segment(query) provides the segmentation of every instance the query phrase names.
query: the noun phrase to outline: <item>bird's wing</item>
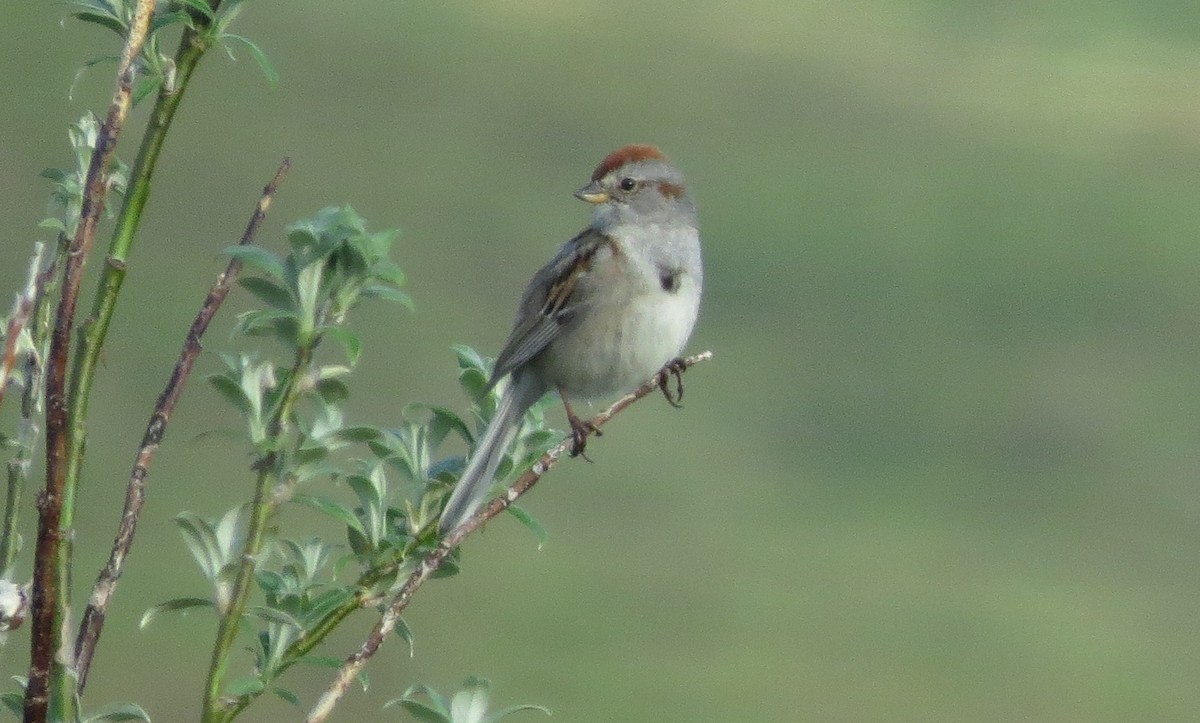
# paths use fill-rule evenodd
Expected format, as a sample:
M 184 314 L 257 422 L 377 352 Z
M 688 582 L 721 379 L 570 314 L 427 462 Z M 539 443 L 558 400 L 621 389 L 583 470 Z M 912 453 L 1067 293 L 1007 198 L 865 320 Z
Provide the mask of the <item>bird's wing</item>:
M 553 340 L 563 325 L 569 321 L 575 309 L 575 292 L 579 279 L 590 270 L 593 258 L 600 247 L 614 243 L 608 236 L 592 228 L 588 228 L 566 243 L 555 257 L 537 272 L 524 291 L 514 326 L 496 361 L 488 387 L 533 358 Z

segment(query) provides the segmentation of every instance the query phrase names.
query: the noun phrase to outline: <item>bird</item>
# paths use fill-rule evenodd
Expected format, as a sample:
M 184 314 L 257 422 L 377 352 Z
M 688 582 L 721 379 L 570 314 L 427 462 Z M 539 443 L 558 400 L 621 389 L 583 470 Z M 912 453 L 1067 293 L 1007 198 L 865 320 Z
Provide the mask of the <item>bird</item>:
M 557 254 L 533 276 L 523 291 L 510 334 L 496 359 L 486 391 L 508 378 L 490 421 L 479 438 L 440 516 L 439 533 L 443 536 L 466 521 L 487 498 L 496 469 L 521 426 L 526 411 L 549 392 L 559 393 L 572 431 L 572 457 L 583 453 L 589 434 L 599 432 L 575 413 L 571 400 L 593 399 L 629 391 L 658 373 L 664 394 L 674 404 L 666 386 L 669 371 L 678 376 L 683 367 L 675 363 L 691 334 L 699 313 L 703 275 L 696 205 L 680 171 L 655 145 L 630 143 L 604 156 L 576 197 L 594 206 L 590 224 L 558 249 Z

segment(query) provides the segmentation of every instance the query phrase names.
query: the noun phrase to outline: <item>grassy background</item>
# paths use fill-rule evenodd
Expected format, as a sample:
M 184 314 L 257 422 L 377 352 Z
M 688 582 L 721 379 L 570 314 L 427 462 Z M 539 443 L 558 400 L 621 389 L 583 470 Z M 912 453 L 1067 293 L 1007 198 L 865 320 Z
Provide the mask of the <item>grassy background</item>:
M 245 53 L 205 60 L 167 147 L 98 380 L 78 535 L 80 593 L 106 554 L 132 452 L 193 312 L 281 156 L 297 161 L 261 238 L 278 249 L 283 225 L 331 203 L 351 202 L 376 228 L 401 227 L 396 256 L 409 275 L 418 313 L 369 306 L 356 317 L 367 341 L 352 407 L 357 421 L 389 424 L 409 400 L 463 407 L 448 346 L 459 341 L 496 353 L 525 279 L 587 216 L 571 195 L 606 151 L 629 141 L 657 142 L 683 167 L 699 199 L 706 246 L 706 305 L 691 348 L 715 350 L 717 360 L 693 371 L 684 411 L 649 400 L 625 415 L 592 449 L 597 464 L 564 464 L 527 503 L 552 531 L 543 552 L 510 520 L 467 545 L 464 574 L 424 589 L 407 618 L 418 639 L 413 660 L 397 639 L 371 666 L 372 690 L 347 699 L 339 719 L 398 719 L 377 707 L 417 680 L 448 690 L 472 672 L 492 677 L 499 703 L 541 702 L 561 721 L 1187 721 L 1200 709 L 1198 599 L 1200 387 L 1200 206 L 1196 198 L 1200 10 L 1192 3 L 794 2 L 790 0 L 392 3 L 255 1 L 234 28 L 262 44 L 283 77 L 270 89 Z M 194 719 L 214 625 L 198 615 L 135 629 L 142 609 L 166 597 L 205 593 L 169 517 L 184 508 L 212 515 L 249 492 L 247 459 L 218 434 L 235 424 L 214 393 L 193 382 L 153 471 L 150 505 L 89 686 L 89 704 L 136 699 L 159 721 Z M 46 201 L 40 169 L 68 162 L 64 128 L 87 107 L 102 109 L 111 90 L 110 65 L 90 72 L 66 95 L 82 60 L 114 51 L 111 36 L 61 19 L 62 6 L 24 2 L 5 10 L 1 65 L 0 288 L 15 289 Z M 24 637 L 17 634 L 0 653 L 8 673 L 24 673 Z M 246 720 L 295 719 L 286 703 L 263 700 Z M 326 648 L 344 656 L 370 625 L 363 617 Z M 305 669 L 294 686 L 311 703 L 329 673 Z M 207 348 L 227 349 L 228 313 Z

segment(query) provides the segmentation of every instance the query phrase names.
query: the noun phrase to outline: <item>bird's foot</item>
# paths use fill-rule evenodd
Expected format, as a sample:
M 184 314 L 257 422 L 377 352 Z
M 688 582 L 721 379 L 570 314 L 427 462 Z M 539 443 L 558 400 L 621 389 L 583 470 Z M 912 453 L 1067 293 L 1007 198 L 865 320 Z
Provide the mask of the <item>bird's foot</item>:
M 669 362 L 657 373 L 656 377 L 659 387 L 669 404 L 674 407 L 680 408 L 684 390 L 682 378 L 683 372 L 687 369 L 682 358 L 677 357 Z M 675 380 L 675 388 L 673 392 L 668 384 L 672 376 Z
M 584 454 L 587 440 L 590 435 L 602 436 L 601 430 L 590 421 L 582 419 L 572 412 L 567 415 L 571 429 L 572 445 L 570 452 L 571 457 L 582 457 L 589 462 L 593 461 Z

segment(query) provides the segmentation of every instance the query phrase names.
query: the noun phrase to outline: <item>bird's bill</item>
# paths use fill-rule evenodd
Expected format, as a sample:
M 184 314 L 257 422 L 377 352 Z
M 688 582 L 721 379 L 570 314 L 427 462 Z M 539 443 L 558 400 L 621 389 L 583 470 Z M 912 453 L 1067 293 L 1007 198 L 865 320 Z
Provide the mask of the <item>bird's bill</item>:
M 609 194 L 601 188 L 599 181 L 595 181 L 576 191 L 574 195 L 578 198 L 584 201 L 595 204 L 607 203 L 610 199 Z

